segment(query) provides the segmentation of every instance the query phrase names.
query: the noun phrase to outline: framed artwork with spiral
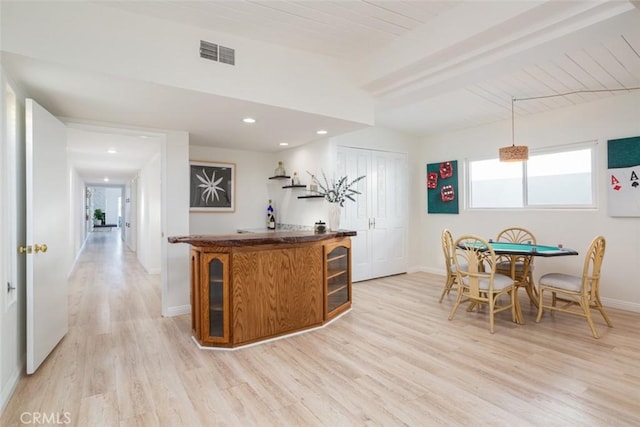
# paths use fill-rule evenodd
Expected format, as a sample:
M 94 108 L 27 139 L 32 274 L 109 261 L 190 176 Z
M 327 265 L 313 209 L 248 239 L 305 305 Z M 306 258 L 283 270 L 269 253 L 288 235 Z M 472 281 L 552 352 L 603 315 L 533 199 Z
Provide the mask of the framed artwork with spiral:
M 190 161 L 190 184 L 189 188 L 190 194 L 190 211 L 203 212 L 235 212 L 235 163 L 196 161 Z

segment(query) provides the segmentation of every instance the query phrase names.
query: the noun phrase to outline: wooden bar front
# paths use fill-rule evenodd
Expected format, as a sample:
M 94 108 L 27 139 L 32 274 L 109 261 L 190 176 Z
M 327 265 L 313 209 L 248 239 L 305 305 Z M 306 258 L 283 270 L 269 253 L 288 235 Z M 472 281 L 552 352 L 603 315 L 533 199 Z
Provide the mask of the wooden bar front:
M 217 347 L 237 347 L 323 325 L 351 307 L 351 238 L 356 232 L 340 231 L 331 233 L 289 232 L 252 233 L 218 236 L 197 236 L 169 237 L 169 243 L 191 243 L 191 295 L 193 336 L 202 346 Z

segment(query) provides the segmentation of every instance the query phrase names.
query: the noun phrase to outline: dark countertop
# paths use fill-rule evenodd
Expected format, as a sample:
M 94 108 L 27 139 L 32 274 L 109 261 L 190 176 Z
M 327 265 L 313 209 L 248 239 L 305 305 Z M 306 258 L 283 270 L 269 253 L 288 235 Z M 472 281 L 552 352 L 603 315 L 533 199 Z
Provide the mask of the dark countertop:
M 275 231 L 260 233 L 241 233 L 222 235 L 202 235 L 172 236 L 168 237 L 168 243 L 186 243 L 200 247 L 212 246 L 233 247 L 283 243 L 296 243 L 313 242 L 335 238 L 354 236 L 358 235 L 355 231 L 347 230 L 339 230 L 334 232 L 316 233 L 312 231 Z

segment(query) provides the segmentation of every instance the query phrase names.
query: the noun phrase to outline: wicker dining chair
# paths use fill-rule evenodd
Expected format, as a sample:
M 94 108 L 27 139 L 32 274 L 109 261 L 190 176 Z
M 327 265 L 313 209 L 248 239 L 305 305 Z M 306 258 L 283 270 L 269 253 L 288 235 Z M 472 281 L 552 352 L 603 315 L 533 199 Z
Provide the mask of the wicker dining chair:
M 537 304 L 538 297 L 533 278 L 533 257 L 521 255 L 498 255 L 498 261 L 497 272 L 511 277 L 515 283 L 516 291 L 521 287 L 525 288 L 531 302 Z M 509 227 L 499 232 L 496 239 L 497 242 L 521 243 L 527 243 L 536 244 L 536 238 L 529 230 L 519 227 Z
M 445 264 L 445 284 L 440 298 L 439 303 L 443 302 L 444 297 L 449 294 L 456 284 L 457 277 L 455 265 L 453 259 L 453 240 L 451 232 L 447 229 L 443 229 L 441 236 L 441 241 Z
M 599 294 L 600 282 L 600 272 L 605 252 L 606 242 L 604 237 L 598 235 L 592 241 L 586 254 L 583 269 L 581 276 L 562 273 L 549 273 L 542 276 L 539 280 L 539 307 L 536 322 L 540 322 L 544 309 L 547 309 L 585 317 L 592 332 L 593 338 L 599 338 L 591 313 L 592 308 L 600 312 L 608 327 L 613 327 L 602 305 Z M 545 291 L 551 292 L 552 297 L 550 302 L 545 303 L 543 297 Z M 563 302 L 563 306 L 558 306 L 556 302 Z M 579 310 L 570 308 L 578 306 Z
M 450 313 L 449 320 L 452 320 L 460 304 L 467 301 L 471 302 L 472 306 L 489 305 L 489 314 L 490 332 L 494 334 L 494 314 L 511 309 L 512 321 L 517 322 L 517 316 L 514 281 L 506 275 L 496 274 L 497 258 L 494 251 L 484 239 L 471 235 L 465 235 L 457 239 L 454 243 L 454 262 L 456 269 L 458 288 L 458 293 L 456 301 Z M 503 302 L 505 296 L 509 298 L 507 303 Z

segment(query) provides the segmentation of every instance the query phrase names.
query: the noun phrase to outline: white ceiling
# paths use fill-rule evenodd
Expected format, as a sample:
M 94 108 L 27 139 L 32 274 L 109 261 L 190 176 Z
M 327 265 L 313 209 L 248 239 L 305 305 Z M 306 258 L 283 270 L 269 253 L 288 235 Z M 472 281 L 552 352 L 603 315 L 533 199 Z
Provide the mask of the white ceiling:
M 480 32 L 448 48 L 428 54 L 417 52 L 413 62 L 378 78 L 363 79 L 362 87 L 376 99 L 376 124 L 416 135 L 427 135 L 509 119 L 512 97 L 520 98 L 562 94 L 582 90 L 640 87 L 640 9 L 638 4 L 621 0 L 609 2 L 531 2 L 531 11 Z M 313 133 L 319 128 L 330 126 L 334 135 L 359 129 L 357 124 L 307 113 L 180 89 L 77 70 L 5 53 L 2 64 L 48 109 L 58 116 L 152 128 L 186 129 L 195 143 L 271 152 L 279 141 L 310 141 L 319 137 Z M 430 40 L 428 36 L 442 17 L 460 15 L 461 19 L 482 2 L 345 0 L 337 1 L 233 1 L 114 1 L 101 3 L 106 6 L 197 27 L 341 58 L 363 67 L 382 49 L 402 49 L 417 39 L 428 49 Z M 93 165 L 82 172 L 105 170 L 91 179 L 115 172 L 113 162 L 100 163 L 105 147 L 111 144 L 135 150 L 138 146 L 148 154 L 135 136 L 123 135 L 122 145 L 104 135 L 92 137 L 90 129 L 71 131 L 70 155 L 74 164 Z M 621 93 L 607 91 L 516 102 L 516 115 L 524 115 L 563 107 Z M 243 124 L 237 118 L 249 109 L 267 120 L 254 127 Z M 136 168 L 121 161 L 117 168 Z M 87 153 L 87 146 L 96 146 L 94 153 Z M 84 96 L 76 96 L 80 84 Z
M 87 183 L 105 185 L 120 185 L 129 181 L 143 166 L 160 153 L 163 138 L 152 134 L 142 135 L 137 132 L 128 135 L 124 130 L 118 133 L 104 132 L 90 126 L 74 124 L 69 124 L 67 131 L 67 145 L 68 159 Z

